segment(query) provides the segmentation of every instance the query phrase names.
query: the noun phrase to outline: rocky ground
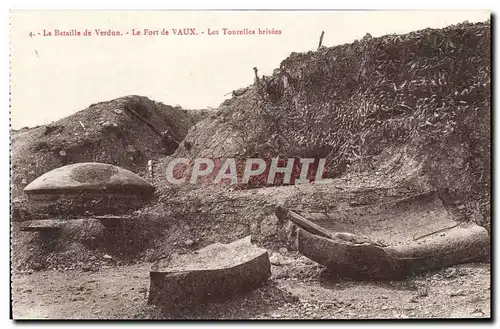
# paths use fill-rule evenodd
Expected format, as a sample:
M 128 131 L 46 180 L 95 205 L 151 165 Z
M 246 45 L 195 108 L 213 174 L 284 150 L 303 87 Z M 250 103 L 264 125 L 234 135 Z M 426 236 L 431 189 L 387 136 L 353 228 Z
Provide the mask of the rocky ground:
M 62 236 L 48 244 L 53 249 L 47 250 L 38 246 L 42 243 L 33 233 L 14 232 L 13 236 L 12 309 L 14 318 L 20 319 L 281 319 L 438 318 L 490 318 L 490 265 L 485 263 L 459 265 L 399 281 L 362 282 L 335 277 L 327 272 L 324 267 L 300 255 L 287 240 L 286 230 L 273 214 L 276 204 L 303 209 L 321 209 L 325 204 L 346 207 L 397 199 L 415 193 L 410 189 L 396 186 L 388 179 L 351 175 L 316 187 L 311 185 L 271 187 L 251 190 L 207 192 L 209 187 L 165 199 L 165 206 L 156 205 L 142 212 L 148 212 L 161 221 L 143 224 L 144 235 L 156 237 L 149 246 L 142 240 L 135 244 L 147 246 L 131 260 L 123 257 L 119 250 L 93 249 L 81 243 L 91 230 L 80 226 L 73 235 Z M 182 253 L 198 249 L 215 242 L 226 243 L 249 234 L 253 236 L 256 244 L 268 250 L 272 266 L 272 276 L 261 288 L 224 302 L 218 302 L 174 314 L 146 305 L 149 286 L 149 267 L 152 262 L 172 253 Z M 190 205 L 188 209 L 180 208 L 174 213 L 166 212 L 176 202 L 180 205 Z M 229 196 L 234 199 L 228 200 L 229 205 L 213 202 L 212 197 L 219 201 Z M 177 216 L 177 212 L 191 214 L 186 218 Z
M 272 277 L 260 288 L 227 301 L 217 302 L 173 314 L 168 313 L 146 304 L 149 286 L 149 264 L 144 263 L 128 266 L 103 266 L 92 271 L 74 270 L 55 270 L 14 272 L 12 278 L 13 317 L 17 319 L 233 319 L 357 319 L 392 318 L 400 319 L 415 318 L 487 318 L 491 316 L 490 301 L 490 265 L 483 263 L 458 265 L 401 281 L 362 282 L 333 277 L 321 266 L 293 252 L 283 248 L 279 251 L 269 253 L 272 264 Z

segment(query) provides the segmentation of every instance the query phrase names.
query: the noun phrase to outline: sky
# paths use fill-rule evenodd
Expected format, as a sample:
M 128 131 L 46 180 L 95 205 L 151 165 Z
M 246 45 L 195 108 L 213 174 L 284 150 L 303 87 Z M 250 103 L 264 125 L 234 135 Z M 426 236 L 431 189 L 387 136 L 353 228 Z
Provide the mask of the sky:
M 258 67 L 259 74 L 270 75 L 291 52 L 305 52 L 317 49 L 320 33 L 324 31 L 323 46 L 332 46 L 352 42 L 368 33 L 375 37 L 395 33 L 405 33 L 429 27 L 439 28 L 465 21 L 475 22 L 488 20 L 490 13 L 486 11 L 256 11 L 121 11 L 15 11 L 11 13 L 11 124 L 14 129 L 50 123 L 83 109 L 94 103 L 134 94 L 145 96 L 157 101 L 190 109 L 216 108 L 231 91 L 253 83 L 253 67 Z M 86 29 L 95 34 L 95 29 L 121 31 L 124 36 L 42 36 L 44 30 L 53 33 L 55 29 L 68 31 L 77 30 L 83 33 Z M 234 30 L 246 28 L 250 30 L 267 29 L 281 30 L 281 34 L 265 35 L 223 35 L 223 28 Z M 173 35 L 172 29 L 195 28 L 198 35 Z M 157 31 L 159 35 L 142 35 L 145 29 Z M 208 30 L 219 30 L 219 35 L 208 35 Z M 132 30 L 141 31 L 141 35 L 132 36 Z M 160 35 L 162 29 L 169 30 L 169 35 Z

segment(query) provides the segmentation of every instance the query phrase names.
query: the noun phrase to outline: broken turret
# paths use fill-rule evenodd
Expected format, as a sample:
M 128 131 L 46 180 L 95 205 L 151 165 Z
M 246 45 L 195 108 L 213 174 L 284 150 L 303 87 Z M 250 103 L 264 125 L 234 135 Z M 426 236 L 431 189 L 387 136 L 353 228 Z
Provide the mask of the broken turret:
M 65 216 L 71 215 L 75 216 L 88 215 L 117 214 L 126 213 L 140 208 L 153 197 L 154 187 L 147 181 L 130 171 L 113 165 L 100 163 L 76 163 L 52 170 L 42 175 L 26 186 L 24 190 L 30 201 L 34 202 L 42 211 L 52 215 Z

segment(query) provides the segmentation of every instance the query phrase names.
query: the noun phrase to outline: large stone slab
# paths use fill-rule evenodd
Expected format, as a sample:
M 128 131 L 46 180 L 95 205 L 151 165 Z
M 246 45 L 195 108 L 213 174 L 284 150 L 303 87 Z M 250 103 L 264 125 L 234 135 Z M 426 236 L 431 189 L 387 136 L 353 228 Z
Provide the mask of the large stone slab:
M 148 303 L 160 306 L 164 308 L 176 309 L 217 300 L 229 298 L 239 293 L 255 289 L 269 278 L 271 274 L 268 254 L 266 250 L 252 245 L 249 236 L 228 244 L 215 243 L 193 253 L 177 256 L 169 261 L 153 265 L 150 272 L 150 287 Z
M 61 230 L 67 222 L 66 220 L 48 219 L 46 220 L 35 220 L 27 221 L 23 222 L 20 228 L 21 231 L 30 232 L 53 232 Z
M 24 232 L 56 232 L 62 230 L 70 221 L 74 223 L 77 222 L 92 220 L 98 220 L 103 225 L 106 230 L 118 230 L 122 225 L 122 220 L 130 220 L 135 218 L 131 216 L 92 216 L 90 217 L 85 217 L 83 218 L 79 217 L 68 219 L 62 218 L 58 218 L 35 220 L 29 220 L 23 221 L 19 229 Z

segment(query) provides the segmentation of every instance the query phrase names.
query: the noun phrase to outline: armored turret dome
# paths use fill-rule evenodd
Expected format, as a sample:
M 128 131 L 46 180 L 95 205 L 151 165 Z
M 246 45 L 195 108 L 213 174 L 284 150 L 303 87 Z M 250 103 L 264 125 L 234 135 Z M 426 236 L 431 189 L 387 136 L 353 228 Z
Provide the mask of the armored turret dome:
M 153 197 L 154 186 L 131 171 L 110 164 L 96 163 L 77 163 L 58 168 L 43 174 L 25 187 L 24 191 L 30 199 L 40 207 L 40 211 L 55 216 L 70 216 L 126 213 L 144 206 Z
M 113 165 L 100 163 L 77 163 L 58 168 L 50 171 L 42 175 L 29 184 L 24 188 L 24 192 L 28 194 L 63 194 L 83 192 L 103 192 L 131 194 L 150 194 L 154 191 L 154 187 L 150 183 L 128 170 Z

